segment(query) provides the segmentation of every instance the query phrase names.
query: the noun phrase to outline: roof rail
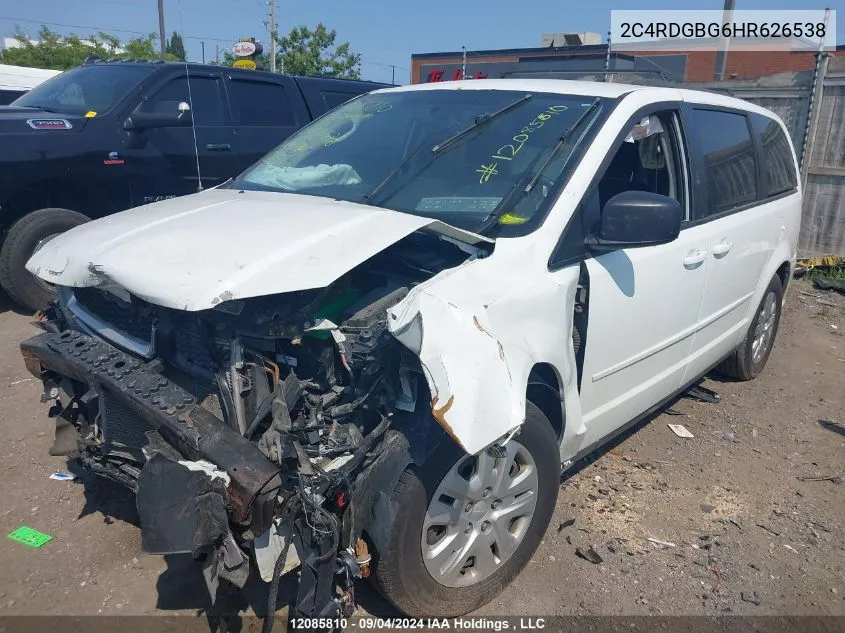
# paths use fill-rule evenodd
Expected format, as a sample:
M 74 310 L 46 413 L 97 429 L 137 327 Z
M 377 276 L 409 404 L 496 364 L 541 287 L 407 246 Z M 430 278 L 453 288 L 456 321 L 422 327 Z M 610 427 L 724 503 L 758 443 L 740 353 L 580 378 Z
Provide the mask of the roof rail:
M 651 81 L 668 85 L 677 85 L 678 82 L 673 81 L 670 76 L 661 69 L 619 69 L 615 70 L 593 69 L 570 69 L 552 70 L 545 69 L 541 70 L 507 71 L 501 74 L 503 78 L 513 77 L 530 78 L 561 78 L 562 75 L 568 75 L 585 76 L 592 75 L 602 76 L 606 78 L 610 75 L 641 75 L 656 76 L 659 78 Z

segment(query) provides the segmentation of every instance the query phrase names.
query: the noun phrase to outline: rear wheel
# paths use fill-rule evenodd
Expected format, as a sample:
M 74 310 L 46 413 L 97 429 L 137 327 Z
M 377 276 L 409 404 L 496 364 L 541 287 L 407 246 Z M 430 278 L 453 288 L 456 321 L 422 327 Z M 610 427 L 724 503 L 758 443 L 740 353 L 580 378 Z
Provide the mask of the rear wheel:
M 779 277 L 775 274 L 766 290 L 752 322 L 741 344 L 718 368 L 721 373 L 736 380 L 745 381 L 751 380 L 760 374 L 765 366 L 772 349 L 780 321 L 783 293 L 782 283 Z
M 525 422 L 519 433 L 507 443 L 499 456 L 488 450 L 473 456 L 465 455 L 453 445 L 437 452 L 422 470 L 408 469 L 403 473 L 392 495 L 397 511 L 387 551 L 382 553 L 376 569 L 376 577 L 380 591 L 399 609 L 412 616 L 459 616 L 474 610 L 488 602 L 504 589 L 527 564 L 542 539 L 553 512 L 558 490 L 560 466 L 557 438 L 547 418 L 532 404 L 528 403 Z
M 31 255 L 47 242 L 63 232 L 88 221 L 88 217 L 78 212 L 59 208 L 46 208 L 29 213 L 11 226 L 0 249 L 0 284 L 14 301 L 34 311 L 45 308 L 55 296 L 55 287 L 30 273 L 24 268 Z

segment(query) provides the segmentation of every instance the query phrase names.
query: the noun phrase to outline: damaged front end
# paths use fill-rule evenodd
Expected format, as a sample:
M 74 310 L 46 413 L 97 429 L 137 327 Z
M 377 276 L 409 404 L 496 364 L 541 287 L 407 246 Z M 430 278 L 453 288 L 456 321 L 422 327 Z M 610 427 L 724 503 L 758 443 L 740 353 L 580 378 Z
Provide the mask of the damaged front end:
M 349 613 L 354 606 L 353 578 L 369 575 L 370 548 L 385 546 L 393 517 L 389 496 L 401 472 L 412 462 L 422 463 L 446 435 L 432 419 L 428 389 L 418 358 L 392 336 L 387 329 L 388 310 L 400 303 L 414 286 L 475 256 L 479 251 L 440 236 L 417 232 L 390 246 L 325 288 L 220 302 L 212 309 L 190 312 L 152 304 L 106 281 L 98 287 L 59 288 L 59 299 L 40 324 L 45 331 L 20 345 L 27 367 L 44 382 L 43 401 L 51 403 L 50 414 L 57 424 L 52 454 L 79 460 L 88 470 L 119 482 L 136 493 L 144 550 L 154 553 L 189 553 L 202 564 L 213 601 L 220 577 L 242 588 L 252 568 L 270 585 L 273 605 L 280 575 L 301 564 L 300 585 L 291 615 L 323 617 Z

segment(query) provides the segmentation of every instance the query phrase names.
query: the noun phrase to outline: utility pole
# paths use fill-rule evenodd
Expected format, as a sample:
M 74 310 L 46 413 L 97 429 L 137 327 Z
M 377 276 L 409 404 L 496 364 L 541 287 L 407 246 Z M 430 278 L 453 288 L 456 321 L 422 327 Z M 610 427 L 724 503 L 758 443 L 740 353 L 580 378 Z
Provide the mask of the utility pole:
M 160 57 L 163 61 L 166 57 L 166 41 L 165 37 L 164 14 L 163 0 L 158 0 L 158 13 L 159 23 L 160 45 Z
M 466 58 L 467 60 L 466 51 L 466 47 L 462 45 L 462 55 L 461 74 L 461 78 L 465 80 L 467 78 L 466 71 Z
M 716 61 L 716 81 L 721 81 L 725 79 L 728 51 L 730 39 L 722 37 L 722 41 L 723 47 L 717 52 Z M 724 0 L 723 17 L 722 21 L 724 25 L 732 23 L 733 12 L 735 5 L 735 0 Z
M 204 65 L 206 61 L 205 56 L 205 42 L 203 41 L 201 41 L 202 55 L 202 62 Z
M 271 73 L 276 73 L 276 0 L 269 0 L 270 6 L 270 67 Z
M 391 84 L 394 84 L 395 86 L 395 65 L 391 65 L 392 71 L 392 75 Z
M 216 46 L 215 55 L 215 64 L 218 65 L 219 65 L 220 62 L 219 57 L 219 43 L 214 46 Z

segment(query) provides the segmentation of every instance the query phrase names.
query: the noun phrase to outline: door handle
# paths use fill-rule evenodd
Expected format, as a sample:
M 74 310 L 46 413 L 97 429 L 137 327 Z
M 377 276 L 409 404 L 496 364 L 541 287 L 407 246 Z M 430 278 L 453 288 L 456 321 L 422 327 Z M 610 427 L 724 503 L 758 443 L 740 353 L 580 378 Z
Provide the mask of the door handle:
M 687 268 L 694 268 L 703 263 L 707 254 L 707 251 L 703 249 L 697 249 L 687 253 L 687 255 L 682 259 L 683 265 Z
M 712 251 L 714 256 L 718 258 L 725 256 L 731 249 L 733 245 L 731 241 L 726 239 L 723 239 L 713 247 Z
M 210 151 L 227 151 L 231 150 L 231 145 L 228 143 L 222 143 L 218 144 L 206 144 L 206 149 Z

